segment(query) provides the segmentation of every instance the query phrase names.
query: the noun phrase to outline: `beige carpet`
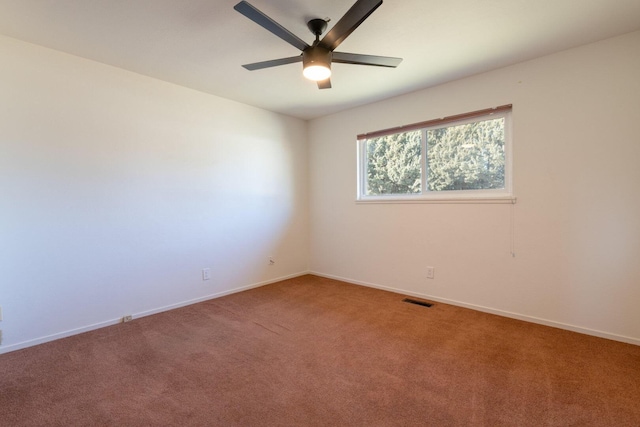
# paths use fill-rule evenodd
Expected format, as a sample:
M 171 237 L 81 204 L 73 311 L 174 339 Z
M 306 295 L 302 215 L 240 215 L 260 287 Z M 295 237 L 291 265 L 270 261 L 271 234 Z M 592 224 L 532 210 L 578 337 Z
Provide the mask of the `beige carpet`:
M 513 320 L 438 303 L 429 308 L 402 302 L 404 296 L 311 276 L 294 279 L 0 356 L 0 426 L 377 426 L 640 426 L 640 347 Z

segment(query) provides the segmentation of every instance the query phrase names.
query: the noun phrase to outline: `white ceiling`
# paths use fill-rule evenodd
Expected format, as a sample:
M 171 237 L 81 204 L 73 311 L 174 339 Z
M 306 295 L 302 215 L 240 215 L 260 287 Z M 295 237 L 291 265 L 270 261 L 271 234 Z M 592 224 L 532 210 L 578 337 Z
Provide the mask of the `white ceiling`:
M 332 89 L 318 90 L 315 83 L 303 78 L 300 63 L 249 72 L 241 64 L 298 55 L 299 51 L 232 9 L 239 0 L 0 0 L 0 34 L 48 47 L 247 104 L 305 119 L 313 118 L 580 45 L 640 29 L 640 0 L 386 0 L 336 51 L 400 57 L 405 59 L 397 69 L 340 64 L 333 64 Z M 251 4 L 310 44 L 314 40 L 305 23 L 310 18 L 331 18 L 329 30 L 356 0 L 248 0 Z

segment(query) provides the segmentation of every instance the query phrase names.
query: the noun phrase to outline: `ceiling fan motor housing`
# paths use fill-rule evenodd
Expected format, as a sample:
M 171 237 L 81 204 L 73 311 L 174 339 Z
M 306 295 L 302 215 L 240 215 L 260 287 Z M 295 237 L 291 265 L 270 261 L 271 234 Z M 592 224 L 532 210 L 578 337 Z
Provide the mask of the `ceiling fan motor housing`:
M 314 46 L 309 48 L 308 48 L 303 51 L 303 66 L 304 68 L 315 65 L 321 66 L 325 66 L 327 68 L 331 68 L 332 55 L 331 51 L 321 46 Z

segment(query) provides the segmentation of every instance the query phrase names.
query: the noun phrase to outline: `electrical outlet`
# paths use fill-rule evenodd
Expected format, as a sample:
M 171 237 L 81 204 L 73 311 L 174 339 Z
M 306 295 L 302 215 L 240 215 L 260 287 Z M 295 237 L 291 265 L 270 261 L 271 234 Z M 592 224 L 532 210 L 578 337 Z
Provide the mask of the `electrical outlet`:
M 275 259 L 274 261 L 273 257 L 269 257 L 269 265 L 274 265 L 275 263 Z
M 210 280 L 211 278 L 211 273 L 210 268 L 206 268 L 202 269 L 202 280 L 205 281 Z
M 2 330 L 0 330 L 0 345 L 2 345 Z
M 434 271 L 435 271 L 434 267 L 427 267 L 426 274 L 428 279 L 434 279 Z
M 0 321 L 2 321 L 2 309 L 0 306 Z
M 123 323 L 128 322 L 132 320 L 132 315 L 125 315 L 122 319 L 122 321 Z

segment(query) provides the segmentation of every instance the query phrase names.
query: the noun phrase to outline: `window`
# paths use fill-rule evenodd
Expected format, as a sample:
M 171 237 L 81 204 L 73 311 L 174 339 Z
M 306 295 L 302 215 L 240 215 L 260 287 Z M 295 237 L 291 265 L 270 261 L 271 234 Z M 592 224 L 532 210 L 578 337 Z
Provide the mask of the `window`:
M 460 200 L 511 201 L 510 105 L 501 107 L 365 134 L 358 136 L 358 163 L 359 167 L 358 188 L 358 201 L 429 201 Z

